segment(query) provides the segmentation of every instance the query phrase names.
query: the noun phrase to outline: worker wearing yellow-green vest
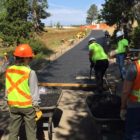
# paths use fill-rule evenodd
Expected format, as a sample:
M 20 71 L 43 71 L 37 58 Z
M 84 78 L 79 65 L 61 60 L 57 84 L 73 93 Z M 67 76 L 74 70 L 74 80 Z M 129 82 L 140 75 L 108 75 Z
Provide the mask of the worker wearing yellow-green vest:
M 26 132 L 27 140 L 37 140 L 36 132 L 37 128 L 36 123 L 36 117 L 41 117 L 42 113 L 39 108 L 40 98 L 38 92 L 38 82 L 37 77 L 35 71 L 30 69 L 28 65 L 32 59 L 34 54 L 33 53 L 31 47 L 27 44 L 20 44 L 20 45 L 16 47 L 15 52 L 14 50 L 15 63 L 7 68 L 6 73 L 6 90 L 7 102 L 9 107 L 10 115 L 9 140 L 18 140 L 20 128 L 22 123 L 24 122 Z
M 89 41 L 89 59 L 92 64 L 93 68 L 94 66 L 95 76 L 96 84 L 97 88 L 97 92 L 102 93 L 104 89 L 103 84 L 103 78 L 108 67 L 109 66 L 108 57 L 103 48 L 100 44 L 97 43 L 95 38 L 90 38 Z
M 116 60 L 119 67 L 120 72 L 120 76 L 122 80 L 124 80 L 126 73 L 125 66 L 124 65 L 125 59 L 127 55 L 128 47 L 128 40 L 124 38 L 124 34 L 123 31 L 119 31 L 116 33 L 117 41 L 118 39 L 117 45 L 117 49 L 115 50 L 116 54 Z

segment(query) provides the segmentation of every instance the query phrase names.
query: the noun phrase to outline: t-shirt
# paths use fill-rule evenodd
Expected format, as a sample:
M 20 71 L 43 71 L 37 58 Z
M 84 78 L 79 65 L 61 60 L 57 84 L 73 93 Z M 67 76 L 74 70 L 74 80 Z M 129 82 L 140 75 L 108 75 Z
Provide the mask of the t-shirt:
M 118 48 L 117 46 L 116 52 L 117 54 L 122 53 L 126 53 L 126 49 L 128 45 L 128 40 L 126 39 L 121 39 L 118 43 Z
M 89 51 L 92 51 L 93 52 L 92 61 L 95 62 L 98 60 L 101 60 L 108 59 L 108 57 L 106 53 L 105 53 L 103 48 L 100 44 L 96 43 L 93 43 L 89 45 Z

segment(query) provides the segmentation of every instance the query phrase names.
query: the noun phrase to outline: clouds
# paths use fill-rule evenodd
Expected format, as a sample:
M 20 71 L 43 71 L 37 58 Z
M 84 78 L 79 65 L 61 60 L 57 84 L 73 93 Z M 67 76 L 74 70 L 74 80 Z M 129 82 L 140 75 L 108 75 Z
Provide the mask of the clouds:
M 59 23 L 63 25 L 76 24 L 85 24 L 86 16 L 86 10 L 78 9 L 77 9 L 66 7 L 62 5 L 56 5 L 51 3 L 49 6 L 50 6 L 50 9 L 46 10 L 51 13 L 51 17 L 48 18 L 46 22 L 46 24 L 50 24 L 50 22 L 54 24 L 58 22 L 61 22 Z
M 73 1 L 75 2 L 71 1 L 69 2 L 66 0 L 62 0 L 58 2 L 57 0 L 51 0 L 51 2 L 49 2 L 49 8 L 47 10 L 51 15 L 51 17 L 50 17 L 45 20 L 42 21 L 47 25 L 53 24 L 57 24 L 55 23 L 60 22 L 61 25 L 77 25 L 75 24 L 79 25 L 86 24 L 86 21 L 87 11 L 91 5 L 92 3 L 90 1 L 88 2 L 85 0 Z M 99 9 L 101 8 L 101 4 L 97 3 L 97 5 Z M 100 2 L 104 0 L 99 0 Z

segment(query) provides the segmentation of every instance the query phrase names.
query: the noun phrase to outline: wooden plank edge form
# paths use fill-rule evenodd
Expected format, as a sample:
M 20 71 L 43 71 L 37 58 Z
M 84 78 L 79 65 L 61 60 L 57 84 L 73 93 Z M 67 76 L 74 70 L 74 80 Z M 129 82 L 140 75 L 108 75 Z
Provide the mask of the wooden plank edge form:
M 41 83 L 37 84 L 40 86 L 53 87 L 79 87 L 84 88 L 97 86 L 94 84 L 88 84 L 74 83 Z

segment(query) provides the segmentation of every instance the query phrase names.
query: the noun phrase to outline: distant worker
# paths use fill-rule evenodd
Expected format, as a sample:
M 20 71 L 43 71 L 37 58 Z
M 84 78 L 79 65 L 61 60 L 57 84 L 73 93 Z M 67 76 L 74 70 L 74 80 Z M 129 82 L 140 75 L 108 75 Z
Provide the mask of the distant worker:
M 127 71 L 126 76 L 124 81 L 122 97 L 121 106 L 120 116 L 122 120 L 125 120 L 125 133 L 124 140 L 140 140 L 140 59 L 135 61 L 134 61 L 129 67 Z
M 95 38 L 91 38 L 90 37 L 88 46 L 89 48 L 89 59 L 91 63 L 91 65 L 94 69 L 95 73 L 95 77 L 97 89 L 97 92 L 102 93 L 104 88 L 103 87 L 103 78 L 108 67 L 109 66 L 108 57 L 103 48 L 100 44 L 97 43 Z
M 1 72 L 5 72 L 5 71 L 9 64 L 9 57 L 7 53 L 8 52 L 5 52 L 3 58 L 3 64 L 2 62 Z
M 10 125 L 9 129 L 10 133 L 9 136 L 9 140 L 18 140 L 18 136 L 21 125 L 24 121 L 27 139 L 28 140 L 37 140 L 36 135 L 36 131 L 37 127 L 36 126 L 36 122 L 35 118 L 39 119 L 41 117 L 42 113 L 40 110 L 39 103 L 40 103 L 40 99 L 38 91 L 38 82 L 37 77 L 35 71 L 30 69 L 28 65 L 29 63 L 32 59 L 34 55 L 31 48 L 28 44 L 20 44 L 20 45 L 16 47 L 15 52 L 14 50 L 15 63 L 7 68 L 6 73 L 6 88 L 5 92 L 7 97 L 7 102 L 9 107 L 10 113 Z
M 124 62 L 125 64 L 125 59 L 127 55 L 128 49 L 128 40 L 124 38 L 124 32 L 123 31 L 119 31 L 116 33 L 117 41 L 117 47 L 115 51 L 116 53 L 116 60 L 119 67 L 120 72 L 120 76 L 122 80 L 125 78 L 126 70 L 125 69 Z
M 110 36 L 109 32 L 106 30 L 105 30 L 104 34 L 106 38 L 109 38 Z
M 8 55 L 6 51 L 4 54 L 4 62 L 8 62 Z

